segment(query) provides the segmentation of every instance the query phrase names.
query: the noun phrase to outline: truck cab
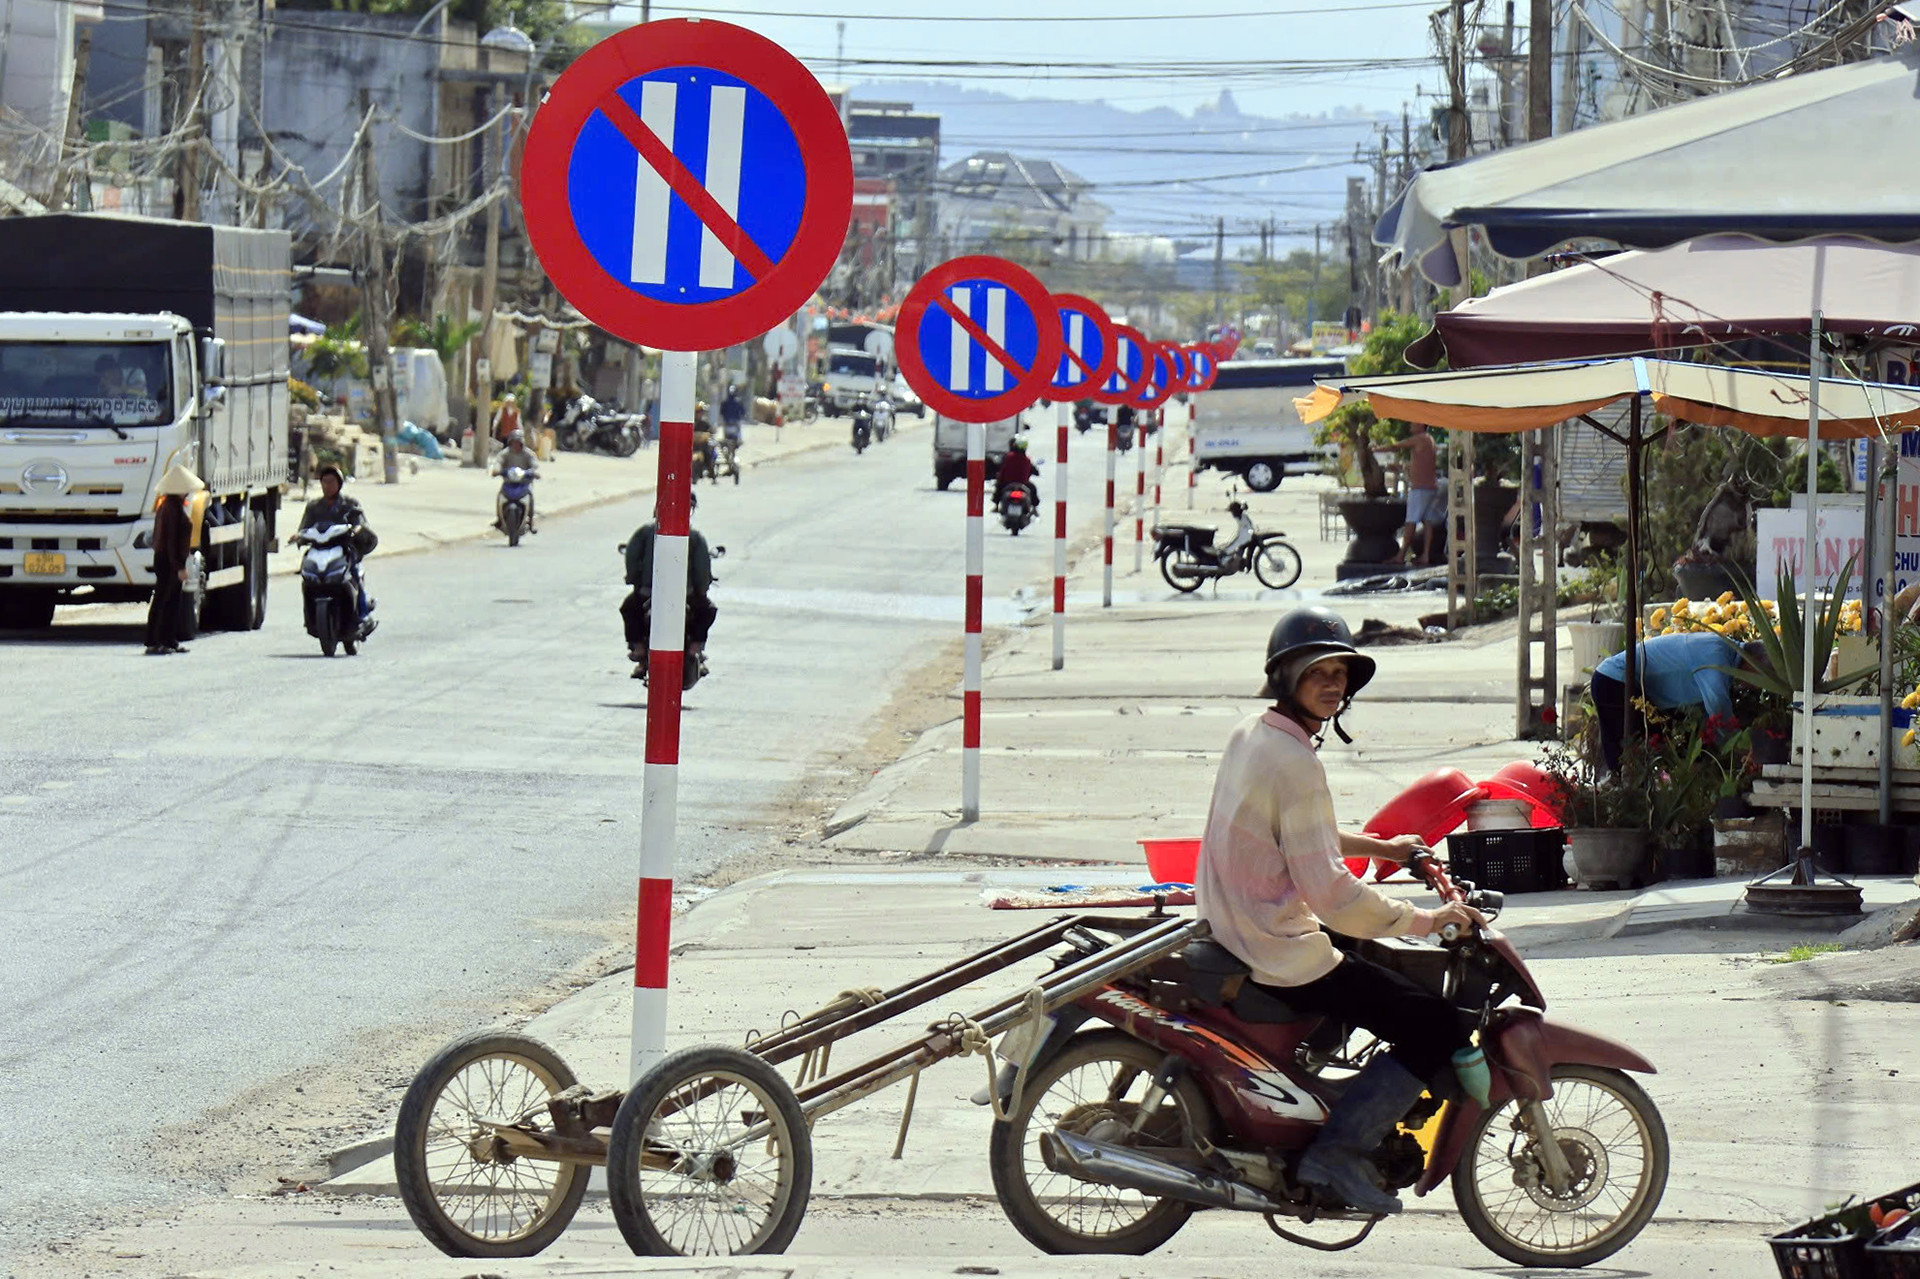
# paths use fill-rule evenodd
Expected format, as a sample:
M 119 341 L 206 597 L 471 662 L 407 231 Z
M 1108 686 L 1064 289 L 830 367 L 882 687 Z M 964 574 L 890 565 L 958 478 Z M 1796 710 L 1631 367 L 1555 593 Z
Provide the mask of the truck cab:
M 832 346 L 828 351 L 826 376 L 827 390 L 826 397 L 837 414 L 845 415 L 861 404 L 867 403 L 875 393 L 884 387 L 890 389 L 890 378 L 881 360 L 875 355 L 855 348 Z
M 937 413 L 933 432 L 934 478 L 937 489 L 945 491 L 954 480 L 966 478 L 967 423 Z M 993 421 L 985 426 L 985 476 L 990 487 L 996 475 L 1001 461 L 1009 450 L 1015 435 L 1025 430 L 1024 419 Z

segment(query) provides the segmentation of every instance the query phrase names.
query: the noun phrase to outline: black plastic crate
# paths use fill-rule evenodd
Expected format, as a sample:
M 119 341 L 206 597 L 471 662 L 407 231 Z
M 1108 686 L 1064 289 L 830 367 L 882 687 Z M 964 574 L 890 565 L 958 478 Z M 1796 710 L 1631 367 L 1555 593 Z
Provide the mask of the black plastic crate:
M 1888 1229 L 1883 1231 L 1865 1246 L 1869 1272 L 1873 1279 L 1920 1279 L 1920 1217 L 1910 1216 Z
M 1568 882 L 1563 859 L 1566 833 L 1561 828 L 1507 829 L 1456 833 L 1447 837 L 1449 873 L 1456 878 L 1469 880 L 1480 888 L 1507 893 L 1547 891 L 1566 887 Z
M 1769 1240 L 1781 1279 L 1873 1279 L 1875 1272 L 1869 1265 L 1868 1246 L 1876 1234 L 1869 1214 L 1876 1203 L 1884 1209 L 1920 1210 L 1920 1183 L 1893 1193 L 1850 1205 Z

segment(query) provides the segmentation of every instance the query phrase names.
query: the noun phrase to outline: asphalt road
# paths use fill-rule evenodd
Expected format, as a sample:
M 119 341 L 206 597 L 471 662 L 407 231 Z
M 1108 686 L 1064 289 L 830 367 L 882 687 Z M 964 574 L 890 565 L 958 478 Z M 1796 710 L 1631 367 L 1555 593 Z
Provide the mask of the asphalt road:
M 630 914 L 636 869 L 645 688 L 629 680 L 616 608 L 624 592 L 616 546 L 648 514 L 638 502 L 550 520 L 517 551 L 495 541 L 370 563 L 382 626 L 359 657 L 324 660 L 300 627 L 293 584 L 279 579 L 262 633 L 203 637 L 185 657 L 143 657 L 136 609 L 66 612 L 48 637 L 0 636 L 11 689 L 0 747 L 0 908 L 10 960 L 0 1000 L 0 1256 L 182 1196 L 190 1185 L 156 1170 L 152 1136 L 294 1070 L 328 1062 L 361 1033 L 454 1015 L 476 1026 L 493 1020 L 504 999 L 554 978 L 604 943 L 608 923 Z M 905 673 L 959 635 L 964 498 L 931 490 L 928 430 L 917 429 L 858 458 L 838 447 L 758 469 L 741 485 L 702 486 L 695 525 L 730 552 L 720 566 L 711 678 L 689 696 L 683 749 L 681 879 L 768 844 L 786 803 L 828 753 L 858 743 Z M 989 624 L 1020 616 L 1007 593 L 1050 572 L 1050 514 L 1017 541 L 989 525 Z M 1095 528 L 1101 468 L 1083 463 L 1073 473 L 1078 531 Z

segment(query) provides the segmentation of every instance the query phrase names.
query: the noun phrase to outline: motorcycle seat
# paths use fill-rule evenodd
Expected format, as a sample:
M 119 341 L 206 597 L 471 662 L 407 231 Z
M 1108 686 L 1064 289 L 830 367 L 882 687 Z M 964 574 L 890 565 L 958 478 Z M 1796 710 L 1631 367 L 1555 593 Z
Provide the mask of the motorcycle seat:
M 1185 981 L 1197 1002 L 1209 1005 L 1228 1005 L 1247 983 L 1250 969 L 1227 949 L 1211 939 L 1203 939 L 1191 943 L 1180 951 L 1178 957 L 1185 969 Z
M 1281 997 L 1275 988 L 1246 981 L 1228 1006 L 1232 1012 L 1240 1021 L 1251 1024 L 1286 1024 L 1310 1019 L 1311 1015 L 1296 1010 Z

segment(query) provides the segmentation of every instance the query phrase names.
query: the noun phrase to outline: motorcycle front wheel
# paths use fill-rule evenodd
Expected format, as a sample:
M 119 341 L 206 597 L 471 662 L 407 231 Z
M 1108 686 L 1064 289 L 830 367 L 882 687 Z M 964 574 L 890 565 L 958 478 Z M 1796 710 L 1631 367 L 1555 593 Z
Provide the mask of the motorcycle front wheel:
M 1594 1066 L 1563 1064 L 1552 1068 L 1553 1096 L 1542 1104 L 1546 1118 L 1574 1176 L 1565 1194 L 1556 1194 L 1547 1184 L 1538 1139 L 1513 1099 L 1477 1119 L 1452 1177 L 1452 1190 L 1464 1222 L 1485 1246 L 1508 1261 L 1529 1268 L 1582 1268 L 1607 1258 L 1632 1241 L 1653 1218 L 1667 1183 L 1670 1152 L 1664 1122 L 1648 1095 L 1624 1073 Z
M 1299 578 L 1303 568 L 1301 557 L 1291 545 L 1283 541 L 1272 541 L 1263 544 L 1254 551 L 1253 568 L 1257 579 L 1268 589 L 1282 590 L 1292 586 Z
M 314 631 L 324 657 L 330 658 L 334 656 L 338 645 L 338 637 L 333 614 L 333 605 L 331 600 L 323 599 L 316 603 Z
M 1115 1030 L 1078 1035 L 1059 1054 L 1030 1073 L 1016 1107 L 1007 1119 L 994 1124 L 990 1141 L 990 1168 L 998 1200 L 1012 1224 L 1025 1238 L 1047 1253 L 1144 1255 L 1165 1243 L 1184 1225 L 1195 1208 L 1189 1204 L 1108 1185 L 1084 1182 L 1049 1168 L 1041 1155 L 1040 1135 L 1053 1130 L 1150 1152 L 1187 1150 L 1192 1139 L 1212 1131 L 1212 1112 L 1201 1086 L 1184 1073 L 1135 1132 L 1136 1122 L 1166 1054 Z
M 1160 558 L 1160 566 L 1163 577 L 1171 588 L 1182 593 L 1191 593 L 1197 590 L 1204 579 L 1192 570 L 1193 560 L 1177 553 L 1168 553 Z

